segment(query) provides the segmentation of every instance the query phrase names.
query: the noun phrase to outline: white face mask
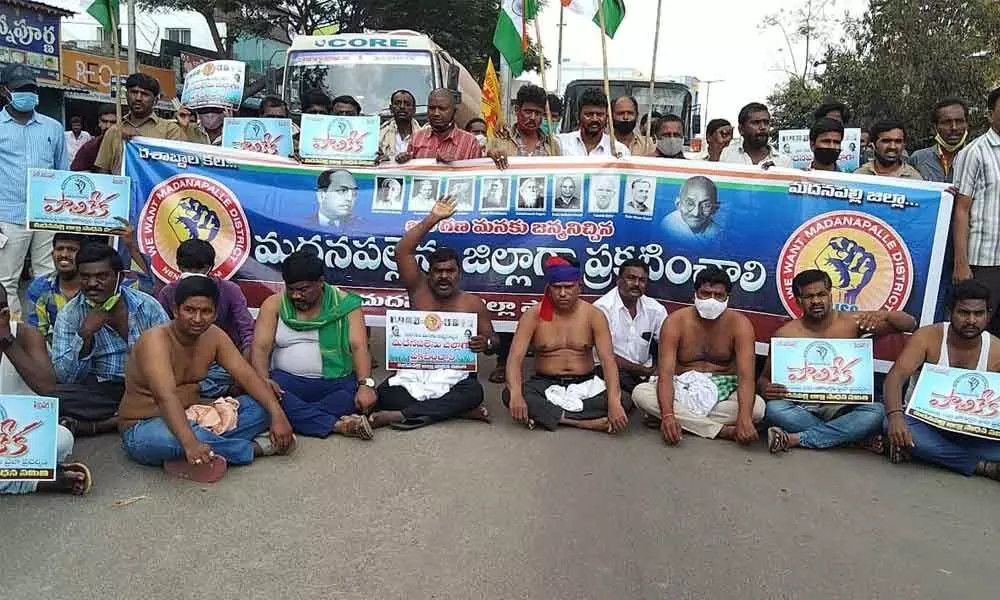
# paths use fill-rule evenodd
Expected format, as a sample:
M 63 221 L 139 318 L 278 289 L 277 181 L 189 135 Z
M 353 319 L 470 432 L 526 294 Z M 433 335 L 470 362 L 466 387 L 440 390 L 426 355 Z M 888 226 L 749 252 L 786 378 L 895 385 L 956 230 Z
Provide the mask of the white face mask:
M 728 307 L 728 301 L 719 301 L 713 298 L 705 299 L 701 299 L 696 296 L 694 300 L 694 305 L 699 315 L 703 318 L 709 320 L 715 320 L 719 318 Z

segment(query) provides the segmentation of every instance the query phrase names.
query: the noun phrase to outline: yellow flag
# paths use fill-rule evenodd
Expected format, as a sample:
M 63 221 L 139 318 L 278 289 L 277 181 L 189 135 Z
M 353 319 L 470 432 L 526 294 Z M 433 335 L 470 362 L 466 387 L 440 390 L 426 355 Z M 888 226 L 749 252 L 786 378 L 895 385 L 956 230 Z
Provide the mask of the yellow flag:
M 497 74 L 491 59 L 490 58 L 487 68 L 482 88 L 481 113 L 482 117 L 487 124 L 487 135 L 488 139 L 493 139 L 498 128 L 503 127 L 503 115 L 501 114 L 500 93 L 500 85 Z

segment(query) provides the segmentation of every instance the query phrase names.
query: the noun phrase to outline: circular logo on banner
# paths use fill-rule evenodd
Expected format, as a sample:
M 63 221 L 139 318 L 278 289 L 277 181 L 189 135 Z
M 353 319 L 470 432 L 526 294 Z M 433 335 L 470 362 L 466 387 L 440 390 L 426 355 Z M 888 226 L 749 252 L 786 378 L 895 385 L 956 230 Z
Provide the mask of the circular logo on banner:
M 779 254 L 776 277 L 779 295 L 786 310 L 797 319 L 802 314 L 795 301 L 791 282 L 797 273 L 810 269 L 820 269 L 829 275 L 833 283 L 833 309 L 847 311 L 870 310 L 902 310 L 909 298 L 913 285 L 913 267 L 909 251 L 901 236 L 890 226 L 879 218 L 863 213 L 851 211 L 835 211 L 816 216 L 799 227 L 789 238 Z
M 78 174 L 74 174 L 66 179 L 62 184 L 61 190 L 65 198 L 80 200 L 90 200 L 95 189 L 93 181 L 88 177 Z
M 176 250 L 183 241 L 198 239 L 211 243 L 216 251 L 216 264 L 211 274 L 226 279 L 235 274 L 250 255 L 250 227 L 244 212 L 236 196 L 226 187 L 213 179 L 198 175 L 175 175 L 159 184 L 152 190 L 140 215 L 139 228 L 139 245 L 142 252 L 151 257 L 152 270 L 162 280 L 169 282 L 177 280 L 181 274 L 176 262 Z
M 441 318 L 437 314 L 431 313 L 427 315 L 426 314 L 424 324 L 428 331 L 435 332 L 441 329 L 443 323 Z

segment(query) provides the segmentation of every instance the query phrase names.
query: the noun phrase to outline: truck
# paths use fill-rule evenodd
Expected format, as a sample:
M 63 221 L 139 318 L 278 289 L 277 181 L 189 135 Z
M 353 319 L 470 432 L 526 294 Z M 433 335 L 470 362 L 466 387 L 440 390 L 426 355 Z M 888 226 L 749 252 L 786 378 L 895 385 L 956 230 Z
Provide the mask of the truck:
M 361 104 L 363 114 L 379 114 L 384 120 L 390 117 L 390 96 L 395 90 L 404 89 L 413 93 L 417 106 L 417 121 L 426 122 L 426 105 L 429 92 L 437 88 L 447 88 L 455 93 L 457 101 L 456 123 L 460 126 L 480 114 L 481 89 L 465 67 L 427 36 L 411 30 L 394 30 L 361 33 L 309 36 L 296 36 L 287 52 L 283 83 L 283 96 L 293 114 L 301 114 L 300 98 L 307 90 L 321 88 L 332 98 L 341 95 L 351 95 Z
M 692 111 L 693 97 L 691 89 L 685 84 L 672 81 L 657 81 L 654 85 L 654 95 L 650 98 L 649 80 L 629 79 L 613 79 L 609 81 L 612 100 L 620 96 L 632 96 L 638 101 L 640 114 L 639 119 L 648 113 L 651 102 L 655 111 L 661 115 L 673 114 L 681 118 L 685 125 L 686 142 L 690 140 L 693 130 Z M 564 96 L 564 103 L 561 127 L 562 132 L 575 131 L 579 125 L 579 97 L 585 89 L 592 88 L 604 90 L 604 82 L 600 79 L 576 79 L 567 85 Z

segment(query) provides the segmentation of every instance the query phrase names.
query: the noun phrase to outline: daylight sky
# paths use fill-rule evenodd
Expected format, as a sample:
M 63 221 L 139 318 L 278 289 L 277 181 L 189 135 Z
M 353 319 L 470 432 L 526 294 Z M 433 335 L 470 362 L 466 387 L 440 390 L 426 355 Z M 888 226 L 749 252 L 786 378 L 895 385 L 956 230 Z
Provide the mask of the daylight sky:
M 767 15 L 782 9 L 791 10 L 804 4 L 806 0 L 664 0 L 656 71 L 660 75 L 690 75 L 703 81 L 722 80 L 711 85 L 707 101 L 709 114 L 703 113 L 703 123 L 711 118 L 722 117 L 734 120 L 740 107 L 750 101 L 763 100 L 777 82 L 786 78 L 782 70 L 787 52 L 782 36 L 778 31 L 762 31 L 757 27 Z M 609 66 L 639 69 L 647 78 L 650 71 L 656 15 L 656 0 L 625 0 L 626 16 L 615 38 L 608 41 Z M 566 10 L 562 57 L 576 64 L 601 65 L 600 31 L 591 21 Z M 540 16 L 544 54 L 554 64 L 547 76 L 549 87 L 554 89 L 560 0 L 550 0 Z M 838 17 L 846 12 L 861 14 L 868 0 L 831 0 L 827 11 Z M 829 32 L 838 40 L 842 31 L 837 27 Z

